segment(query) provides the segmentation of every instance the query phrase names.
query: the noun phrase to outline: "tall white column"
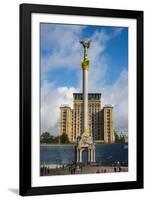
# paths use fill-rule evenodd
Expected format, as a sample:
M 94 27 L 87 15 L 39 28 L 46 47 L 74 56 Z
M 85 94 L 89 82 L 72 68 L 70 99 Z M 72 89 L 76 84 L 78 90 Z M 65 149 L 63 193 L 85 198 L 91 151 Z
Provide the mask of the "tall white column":
M 88 149 L 88 164 L 90 161 L 90 149 Z
M 91 150 L 91 162 L 93 162 L 93 150 Z
M 93 160 L 95 163 L 95 148 L 93 152 L 94 154 Z
M 84 115 L 84 130 L 87 130 L 88 128 L 88 70 L 87 69 L 83 69 L 83 104 L 84 106 L 83 107 L 84 111 L 83 109 Z
M 90 46 L 91 41 L 90 39 L 86 39 L 79 42 L 82 44 L 82 45 L 84 49 L 84 55 L 81 65 L 82 65 L 83 73 L 83 105 L 84 103 L 83 108 L 84 120 L 83 129 L 84 129 L 83 133 L 85 133 L 89 132 L 88 127 L 88 74 L 89 64 L 88 53 L 88 49 Z
M 82 161 L 82 150 L 80 150 L 80 164 Z
M 79 162 L 79 150 L 77 148 L 77 162 Z

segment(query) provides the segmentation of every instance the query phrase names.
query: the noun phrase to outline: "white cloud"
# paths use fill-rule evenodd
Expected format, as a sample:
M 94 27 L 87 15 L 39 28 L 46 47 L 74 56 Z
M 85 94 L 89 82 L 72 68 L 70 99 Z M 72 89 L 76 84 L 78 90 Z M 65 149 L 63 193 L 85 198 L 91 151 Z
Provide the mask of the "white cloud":
M 100 89 L 100 91 L 102 94 L 102 105 L 109 104 L 113 105 L 114 109 L 114 115 L 115 129 L 118 130 L 128 130 L 128 72 L 127 70 L 123 70 L 120 74 L 120 75 L 114 84 L 110 86 L 105 86 L 105 87 Z
M 76 68 L 80 66 L 79 65 L 82 54 L 79 41 L 81 33 L 84 28 L 83 26 L 78 26 L 60 25 L 54 26 L 56 25 L 50 26 L 45 26 L 42 31 L 42 37 L 41 35 L 42 41 L 42 50 L 44 51 L 47 49 L 52 49 L 52 52 L 48 52 L 48 56 L 44 57 L 42 57 L 41 62 L 41 74 L 43 79 L 48 74 L 50 70 L 58 68 L 67 68 L 68 65 L 68 70 L 71 70 Z
M 54 85 L 47 82 L 45 82 L 41 88 L 41 132 L 49 131 L 51 133 L 55 135 L 57 135 L 59 130 L 59 123 L 60 111 L 59 106 L 60 108 L 61 104 L 67 104 L 71 106 L 72 108 L 73 97 L 73 93 L 78 91 L 79 90 L 73 87 L 55 87 Z

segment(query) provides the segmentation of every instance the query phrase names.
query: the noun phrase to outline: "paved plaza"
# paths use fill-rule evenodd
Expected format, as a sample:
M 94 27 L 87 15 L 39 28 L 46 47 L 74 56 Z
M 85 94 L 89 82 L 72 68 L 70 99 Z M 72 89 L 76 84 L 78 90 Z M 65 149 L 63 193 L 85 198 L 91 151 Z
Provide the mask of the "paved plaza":
M 102 173 L 115 173 L 126 172 L 128 171 L 128 167 L 126 165 L 125 167 L 123 166 L 118 167 L 106 166 L 98 166 L 100 167 L 94 166 L 85 166 L 81 168 L 79 167 L 75 167 L 77 168 L 73 167 L 69 166 L 70 167 L 59 168 L 53 169 L 49 169 L 49 167 L 47 167 L 45 171 L 45 169 L 43 170 L 42 168 L 41 173 L 41 175 L 45 176 L 56 175 L 62 175 L 79 174 L 85 174 Z

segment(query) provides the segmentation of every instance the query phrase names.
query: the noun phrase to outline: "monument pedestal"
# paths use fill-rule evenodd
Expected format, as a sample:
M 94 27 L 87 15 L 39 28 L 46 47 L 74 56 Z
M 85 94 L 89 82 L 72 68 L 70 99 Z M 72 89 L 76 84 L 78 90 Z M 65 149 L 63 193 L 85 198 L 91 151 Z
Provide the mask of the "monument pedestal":
M 92 140 L 92 137 L 88 135 L 83 134 L 81 137 L 81 138 L 78 139 L 76 149 L 76 163 L 77 163 L 81 164 L 83 160 L 83 155 L 82 157 L 83 151 L 87 151 L 88 155 L 88 164 L 92 165 L 93 164 L 96 162 L 95 157 L 95 145 Z

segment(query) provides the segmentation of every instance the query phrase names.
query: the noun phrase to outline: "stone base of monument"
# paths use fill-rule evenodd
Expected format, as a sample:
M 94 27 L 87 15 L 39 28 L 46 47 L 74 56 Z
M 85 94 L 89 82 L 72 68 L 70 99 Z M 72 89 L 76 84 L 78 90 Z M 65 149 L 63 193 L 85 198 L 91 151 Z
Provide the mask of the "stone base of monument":
M 76 152 L 75 150 L 76 155 L 75 153 L 76 157 L 75 155 L 76 158 L 75 160 L 76 162 L 77 165 L 78 163 L 81 164 L 83 163 L 83 152 L 86 151 L 88 155 L 87 161 L 88 165 L 92 166 L 95 165 L 95 144 L 93 142 L 92 137 L 86 134 L 84 134 L 79 138 L 78 139 L 77 144 L 75 148 Z
M 96 166 L 96 162 L 89 162 L 88 165 L 91 166 Z

